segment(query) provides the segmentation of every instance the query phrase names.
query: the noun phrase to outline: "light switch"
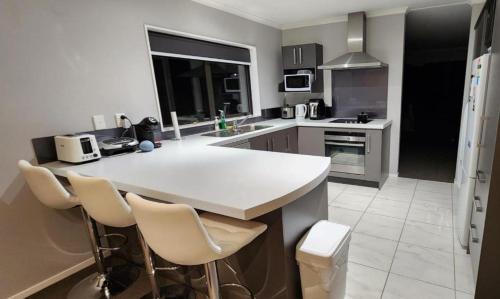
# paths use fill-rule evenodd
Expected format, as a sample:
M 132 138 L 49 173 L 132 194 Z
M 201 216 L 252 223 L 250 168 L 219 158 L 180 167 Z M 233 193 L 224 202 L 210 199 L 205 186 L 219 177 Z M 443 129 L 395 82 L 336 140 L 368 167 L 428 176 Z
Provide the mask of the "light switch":
M 94 124 L 94 130 L 99 130 L 106 129 L 106 125 L 104 117 L 104 115 L 96 115 L 92 116 L 93 126 Z

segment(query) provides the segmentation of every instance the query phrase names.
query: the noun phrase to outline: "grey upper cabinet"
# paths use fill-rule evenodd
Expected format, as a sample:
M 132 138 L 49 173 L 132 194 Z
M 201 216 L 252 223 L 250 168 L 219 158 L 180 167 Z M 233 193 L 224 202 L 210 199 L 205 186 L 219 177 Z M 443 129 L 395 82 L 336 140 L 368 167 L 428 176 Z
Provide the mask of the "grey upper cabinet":
M 300 45 L 286 46 L 282 47 L 283 67 L 285 69 L 294 69 L 311 68 L 315 68 L 323 63 L 323 52 L 322 45 L 314 43 L 312 44 L 304 44 Z
M 299 67 L 298 60 L 298 49 L 294 46 L 284 46 L 286 47 L 282 47 L 283 67 L 285 69 L 294 69 Z

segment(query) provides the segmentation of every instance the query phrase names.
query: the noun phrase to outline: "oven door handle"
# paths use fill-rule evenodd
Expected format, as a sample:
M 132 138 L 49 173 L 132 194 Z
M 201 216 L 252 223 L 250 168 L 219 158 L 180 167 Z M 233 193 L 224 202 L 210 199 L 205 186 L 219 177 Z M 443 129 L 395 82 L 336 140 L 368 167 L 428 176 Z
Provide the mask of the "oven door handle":
M 365 146 L 364 144 L 358 143 L 347 143 L 331 142 L 325 142 L 326 145 L 334 145 L 343 146 L 356 147 L 360 147 L 360 148 Z

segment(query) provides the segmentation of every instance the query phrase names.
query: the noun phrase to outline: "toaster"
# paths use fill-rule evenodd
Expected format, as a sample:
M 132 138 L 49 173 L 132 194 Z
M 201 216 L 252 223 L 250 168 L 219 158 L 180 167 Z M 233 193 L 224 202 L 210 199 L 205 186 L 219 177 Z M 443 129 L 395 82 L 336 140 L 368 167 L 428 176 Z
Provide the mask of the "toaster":
M 80 135 L 71 135 L 55 136 L 54 138 L 57 155 L 58 160 L 60 161 L 78 164 L 92 161 L 99 160 L 101 156 L 95 136 L 90 134 L 82 134 Z

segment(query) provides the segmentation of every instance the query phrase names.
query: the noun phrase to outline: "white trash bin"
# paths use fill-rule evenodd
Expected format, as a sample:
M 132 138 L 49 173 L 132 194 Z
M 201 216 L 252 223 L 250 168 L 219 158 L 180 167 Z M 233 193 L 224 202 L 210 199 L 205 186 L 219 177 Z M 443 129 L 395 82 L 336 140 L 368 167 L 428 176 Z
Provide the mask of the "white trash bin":
M 315 224 L 305 236 L 298 243 L 296 249 L 296 259 L 299 265 L 302 290 L 302 295 L 304 299 L 343 299 L 345 294 L 349 243 L 351 235 L 351 231 L 349 226 L 338 224 L 324 220 L 321 220 Z

